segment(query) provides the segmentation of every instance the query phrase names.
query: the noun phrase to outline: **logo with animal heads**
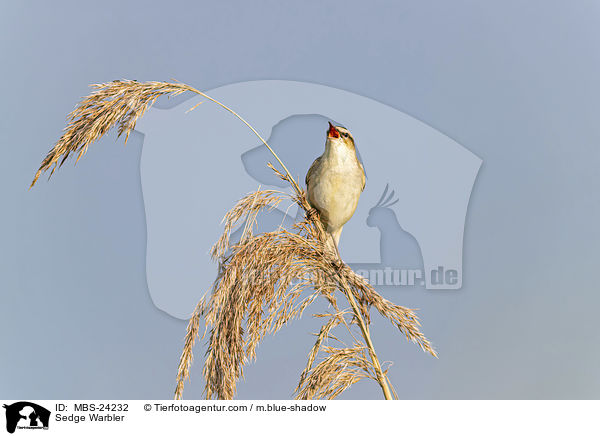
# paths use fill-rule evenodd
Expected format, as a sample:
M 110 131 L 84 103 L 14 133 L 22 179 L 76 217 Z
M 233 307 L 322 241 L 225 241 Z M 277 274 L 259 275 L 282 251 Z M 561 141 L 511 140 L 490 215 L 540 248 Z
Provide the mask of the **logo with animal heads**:
M 25 401 L 21 401 L 8 405 L 4 405 L 6 420 L 6 429 L 8 433 L 14 433 L 16 429 L 48 429 L 51 412 L 45 408 L 35 403 Z
M 366 171 L 366 185 L 353 217 L 345 224 L 339 245 L 341 256 L 354 269 L 365 273 L 375 286 L 386 286 L 371 279 L 371 272 L 392 270 L 399 278 L 388 286 L 413 286 L 428 289 L 461 289 L 463 273 L 463 231 L 472 188 L 482 162 L 480 158 L 447 136 L 399 110 L 366 97 L 335 88 L 303 82 L 266 80 L 237 83 L 206 91 L 212 97 L 235 106 L 276 151 L 296 179 L 302 181 L 312 161 L 323 153 L 327 121 L 344 126 L 353 134 L 359 158 Z M 223 230 L 219 225 L 223 216 L 238 199 L 257 188 L 285 189 L 285 185 L 266 165 L 274 158 L 242 123 L 215 105 L 201 104 L 193 112 L 185 113 L 199 102 L 199 97 L 168 109 L 152 108 L 138 122 L 137 131 L 144 133 L 141 163 L 141 180 L 146 215 L 147 237 L 146 271 L 150 294 L 156 306 L 174 316 L 184 319 L 191 313 L 201 293 L 210 288 L 218 267 L 210 260 L 209 249 Z M 301 213 L 295 206 L 282 205 L 259 218 L 258 232 L 292 224 Z

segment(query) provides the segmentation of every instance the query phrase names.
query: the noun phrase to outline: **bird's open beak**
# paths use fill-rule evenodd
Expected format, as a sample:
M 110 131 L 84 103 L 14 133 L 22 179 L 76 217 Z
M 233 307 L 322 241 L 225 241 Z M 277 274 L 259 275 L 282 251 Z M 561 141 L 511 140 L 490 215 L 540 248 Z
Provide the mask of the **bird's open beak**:
M 331 122 L 329 122 L 329 124 L 328 137 L 339 138 L 339 132 Z

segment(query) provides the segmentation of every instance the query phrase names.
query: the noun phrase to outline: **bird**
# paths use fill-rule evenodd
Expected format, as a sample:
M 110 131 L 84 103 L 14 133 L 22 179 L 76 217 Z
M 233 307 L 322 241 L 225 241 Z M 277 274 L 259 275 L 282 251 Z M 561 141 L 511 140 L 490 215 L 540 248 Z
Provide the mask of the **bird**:
M 336 126 L 329 122 L 325 145 L 325 152 L 313 162 L 306 175 L 305 181 L 307 188 L 307 199 L 311 207 L 318 212 L 319 218 L 325 230 L 333 240 L 335 251 L 339 257 L 338 246 L 343 226 L 350 220 L 356 210 L 360 196 L 365 187 L 366 179 L 364 168 L 357 156 L 354 139 L 349 131 L 341 126 Z

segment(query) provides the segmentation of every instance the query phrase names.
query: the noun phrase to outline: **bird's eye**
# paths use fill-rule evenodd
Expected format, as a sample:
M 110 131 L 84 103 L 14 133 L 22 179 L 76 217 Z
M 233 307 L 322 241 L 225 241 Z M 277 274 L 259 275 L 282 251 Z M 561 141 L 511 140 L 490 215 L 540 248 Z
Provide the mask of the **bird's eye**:
M 348 134 L 344 132 L 343 134 L 342 132 L 342 136 L 344 137 L 348 137 Z

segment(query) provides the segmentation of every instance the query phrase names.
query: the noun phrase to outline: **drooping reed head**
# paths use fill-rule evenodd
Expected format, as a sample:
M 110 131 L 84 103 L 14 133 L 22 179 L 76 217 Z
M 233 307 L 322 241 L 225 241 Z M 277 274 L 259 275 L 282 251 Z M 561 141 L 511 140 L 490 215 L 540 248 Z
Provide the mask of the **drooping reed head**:
M 91 85 L 95 90 L 81 101 L 67 117 L 68 122 L 61 137 L 42 162 L 30 186 L 33 187 L 42 173 L 50 170 L 50 177 L 58 167 L 62 166 L 71 154 L 77 154 L 76 162 L 85 154 L 89 145 L 105 134 L 113 127 L 118 126 L 118 135 L 125 133 L 126 141 L 130 133 L 135 127 L 137 121 L 154 102 L 162 95 L 178 95 L 184 92 L 193 90 L 187 85 L 178 83 L 162 82 L 138 82 L 134 80 L 116 80 L 112 82 Z

